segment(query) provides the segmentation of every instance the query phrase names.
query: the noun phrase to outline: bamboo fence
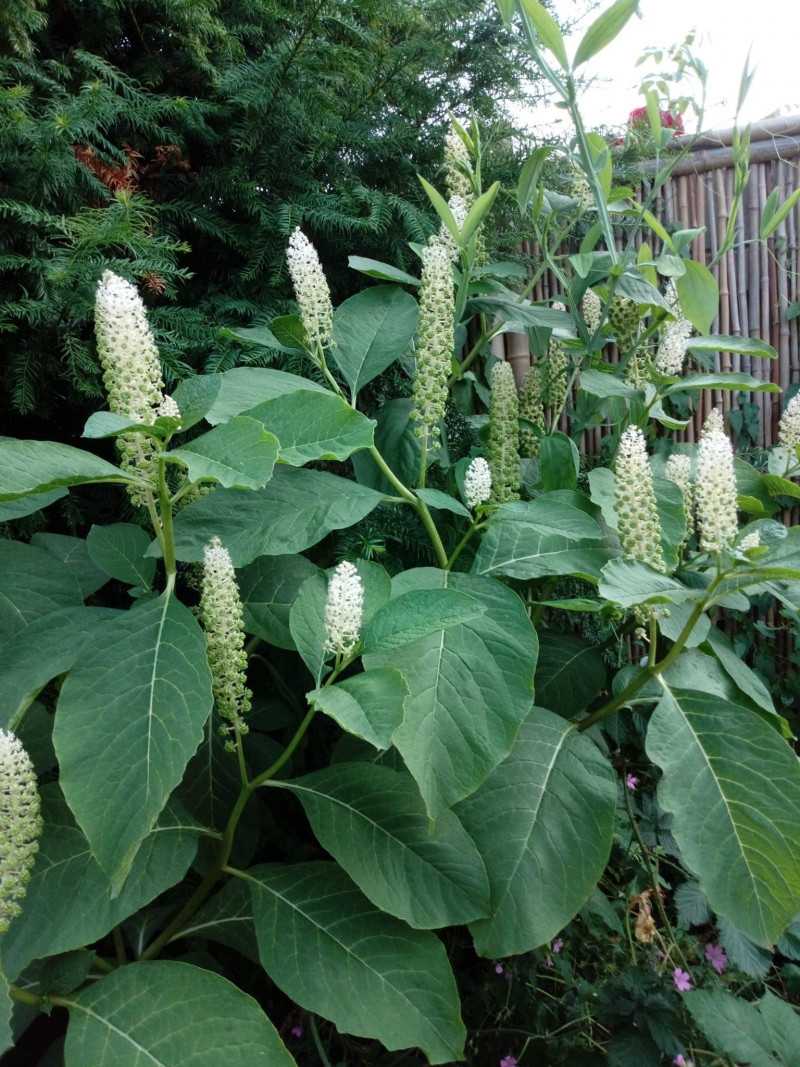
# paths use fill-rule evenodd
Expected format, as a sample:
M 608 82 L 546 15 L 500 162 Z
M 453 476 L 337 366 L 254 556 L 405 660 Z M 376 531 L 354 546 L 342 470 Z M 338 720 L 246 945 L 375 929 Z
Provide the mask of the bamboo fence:
M 752 127 L 749 178 L 737 219 L 735 245 L 712 269 L 720 291 L 719 308 L 711 332 L 761 338 L 778 350 L 777 361 L 726 352 L 715 353 L 715 370 L 743 371 L 756 378 L 778 384 L 784 392 L 791 383 L 800 382 L 800 318 L 788 319 L 789 306 L 800 298 L 800 201 L 766 243 L 759 240 L 760 223 L 765 202 L 772 190 L 779 187 L 781 201 L 800 185 L 800 116 L 767 120 Z M 681 228 L 704 228 L 692 245 L 692 258 L 708 266 L 714 257 L 726 232 L 733 199 L 734 177 L 732 130 L 723 130 L 698 138 L 691 153 L 677 165 L 669 182 L 663 187 L 653 212 L 663 224 L 679 223 Z M 777 442 L 777 429 L 784 399 L 781 393 L 751 393 L 747 398 L 758 405 L 760 436 L 755 447 L 767 448 Z M 686 431 L 676 433 L 676 440 L 695 441 L 705 417 L 713 406 L 727 412 L 738 405 L 738 394 L 728 389 L 701 393 L 695 414 Z M 525 334 L 505 334 L 495 339 L 493 353 L 511 363 L 518 383 L 533 360 Z M 559 297 L 553 278 L 545 275 L 530 294 L 534 301 L 548 301 Z M 598 427 L 581 443 L 588 454 L 596 453 L 603 430 Z M 650 232 L 638 235 L 636 245 L 646 239 L 657 255 L 661 244 Z M 655 172 L 655 163 L 642 164 L 646 176 Z M 535 255 L 537 249 L 523 245 L 523 251 Z

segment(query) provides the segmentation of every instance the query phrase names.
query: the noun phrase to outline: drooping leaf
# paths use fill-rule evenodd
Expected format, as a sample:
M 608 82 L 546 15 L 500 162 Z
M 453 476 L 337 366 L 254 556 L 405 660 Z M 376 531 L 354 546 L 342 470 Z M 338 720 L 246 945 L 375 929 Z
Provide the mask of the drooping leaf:
M 125 482 L 129 480 L 119 468 L 92 454 L 65 444 L 40 441 L 24 441 L 3 437 L 0 441 L 0 501 L 12 501 L 32 493 L 44 493 L 57 488 L 96 482 Z
M 67 495 L 68 490 L 64 488 L 58 488 L 47 492 L 43 492 L 0 503 L 0 522 L 7 522 L 27 516 L 45 508 Z
M 331 1020 L 342 1032 L 379 1039 L 389 1051 L 418 1045 L 434 1065 L 462 1058 L 465 1036 L 455 983 L 441 942 L 429 931 L 416 930 L 375 908 L 336 864 L 315 862 L 286 865 L 267 864 L 245 872 L 251 888 L 255 923 L 261 962 L 271 979 L 296 1003 Z
M 696 600 L 702 595 L 700 591 L 690 588 L 660 572 L 648 564 L 638 560 L 627 558 L 618 558 L 610 561 L 603 568 L 598 587 L 601 597 L 625 607 L 631 607 L 638 604 L 653 603 L 665 603 L 678 604 L 688 600 Z
M 648 755 L 664 772 L 657 791 L 662 808 L 673 813 L 673 832 L 687 866 L 697 875 L 713 909 L 762 945 L 771 945 L 795 915 L 800 894 L 800 772 L 796 756 L 778 734 L 747 708 L 711 695 L 669 686 L 650 720 L 646 743 Z
M 361 641 L 364 654 L 389 652 L 402 647 L 418 639 L 463 623 L 472 622 L 485 613 L 485 607 L 481 602 L 470 596 L 451 589 L 418 589 L 396 596 L 383 605 L 378 610 L 363 630 Z
M 112 1063 L 117 1067 L 239 1067 L 243 1066 L 294 1067 L 295 1062 L 257 1002 L 217 973 L 181 962 L 160 960 L 134 963 L 121 968 L 63 1001 L 71 1014 L 64 1051 L 65 1067 L 85 1067 L 89 1064 Z
M 88 598 L 108 581 L 108 577 L 91 559 L 86 539 L 53 533 L 38 532 L 29 540 L 32 546 L 42 548 L 66 564 L 74 574 L 84 599 Z
M 372 446 L 375 423 L 348 405 L 344 399 L 331 393 L 297 391 L 269 399 L 247 411 L 247 416 L 259 421 L 279 440 L 281 460 L 296 466 L 319 460 L 346 460 L 354 451 Z
M 710 921 L 711 913 L 706 895 L 696 881 L 692 880 L 683 883 L 675 890 L 673 901 L 677 911 L 679 924 L 685 927 L 696 925 L 704 925 Z
M 503 575 L 528 580 L 551 575 L 575 574 L 596 581 L 613 554 L 610 550 L 594 541 L 577 541 L 565 535 L 543 533 L 530 523 L 505 520 L 492 524 L 485 533 L 473 563 L 472 572 L 477 575 Z
M 470 924 L 477 951 L 483 956 L 502 957 L 526 952 L 549 941 L 574 917 L 596 886 L 610 854 L 617 788 L 610 765 L 594 744 L 563 719 L 536 706 L 526 719 L 509 757 L 493 771 L 472 797 L 459 804 L 456 811 L 478 848 L 488 871 L 491 893 L 491 917 Z
M 261 490 L 220 489 L 191 503 L 175 517 L 175 540 L 178 559 L 190 562 L 202 560 L 205 547 L 213 536 L 219 536 L 230 553 L 234 567 L 244 566 L 260 555 L 284 555 L 300 552 L 316 543 L 333 530 L 345 528 L 359 521 L 381 502 L 381 494 L 351 481 L 326 472 L 279 465 L 269 483 Z
M 312 391 L 328 394 L 329 390 L 312 380 L 271 368 L 237 367 L 218 376 L 220 380 L 214 401 L 203 415 L 211 425 L 227 422 L 231 418 L 251 409 L 260 403 L 275 397 L 301 391 Z
M 775 359 L 779 356 L 777 351 L 769 344 L 757 337 L 730 335 L 710 335 L 703 337 L 691 337 L 687 343 L 688 348 L 695 351 L 712 352 L 719 351 L 745 354 L 751 356 Z
M 432 825 L 412 776 L 365 762 L 341 764 L 280 784 L 299 797 L 320 844 L 342 867 L 374 905 L 420 930 L 462 924 L 489 914 L 489 891 L 483 864 L 476 847 L 452 811 L 443 812 Z
M 326 648 L 327 638 L 325 623 L 325 609 L 328 592 L 328 577 L 325 572 L 318 571 L 303 582 L 289 611 L 289 628 L 294 645 L 312 676 L 316 685 L 320 686 L 325 668 L 325 662 L 334 654 Z
M 678 382 L 663 390 L 663 395 L 669 395 L 686 390 L 701 389 L 728 389 L 740 391 L 765 392 L 780 392 L 780 387 L 774 383 L 756 378 L 743 372 L 729 371 L 721 374 L 713 373 L 700 373 L 687 375 Z
M 68 566 L 47 550 L 15 541 L 0 539 L 0 642 L 6 642 L 37 619 L 64 608 L 82 606 L 83 597 L 76 578 Z
M 237 573 L 237 580 L 244 610 L 244 620 L 246 631 L 256 635 L 279 648 L 294 649 L 294 643 L 289 630 L 289 611 L 303 582 L 317 571 L 317 567 L 302 555 L 260 556 Z
M 105 623 L 121 615 L 116 609 L 90 608 L 81 606 L 56 610 L 36 620 L 5 643 L 0 651 L 0 676 L 4 680 L 0 690 L 0 726 L 13 730 L 42 687 L 48 682 L 71 668 L 81 648 L 86 641 L 98 642 Z
M 570 718 L 587 707 L 603 688 L 606 677 L 606 668 L 602 655 L 596 646 L 577 635 L 546 630 L 539 633 L 539 652 L 535 684 L 537 704 L 554 712 L 565 718 Z
M 352 255 L 348 257 L 348 264 L 350 268 L 378 280 L 408 284 L 416 286 L 420 284 L 420 279 L 392 265 L 364 257 Z
M 596 520 L 589 513 L 592 509 L 583 496 L 574 492 L 564 490 L 544 493 L 529 501 L 518 501 L 499 505 L 491 515 L 491 522 L 511 521 L 528 523 L 542 533 L 556 534 L 574 541 L 601 539 L 603 534 Z
M 578 381 L 580 388 L 591 395 L 603 398 L 614 396 L 618 396 L 630 399 L 639 399 L 642 395 L 641 391 L 636 389 L 613 374 L 594 369 L 583 370 Z
M 141 842 L 150 831 L 172 790 L 180 783 L 186 765 L 202 738 L 203 726 L 212 708 L 211 677 L 206 657 L 205 638 L 194 615 L 170 595 L 166 594 L 106 624 L 102 644 L 85 643 L 62 689 L 57 709 L 54 742 L 60 765 L 60 781 L 66 798 L 99 864 L 119 889 Z
M 675 280 L 681 309 L 684 315 L 701 334 L 708 334 L 719 307 L 719 291 L 717 283 L 710 271 L 702 264 L 692 260 L 684 260 L 685 273 Z
M 369 670 L 331 686 L 315 689 L 307 694 L 307 701 L 335 720 L 347 732 L 362 739 L 378 749 L 384 750 L 390 746 L 393 733 L 403 720 L 405 702 L 409 692 L 403 674 L 390 667 Z
M 377 286 L 365 290 L 344 301 L 334 312 L 332 333 L 333 341 L 332 354 L 353 395 L 385 370 L 396 360 L 411 350 L 413 338 L 417 327 L 418 307 L 413 297 L 398 286 Z
M 422 568 L 404 572 L 393 581 L 395 596 L 414 589 L 450 588 L 476 598 L 487 610 L 477 621 L 443 629 L 390 653 L 365 656 L 366 667 L 389 666 L 399 669 L 408 682 L 410 692 L 403 723 L 394 734 L 394 742 L 419 786 L 432 818 L 470 793 L 509 752 L 519 726 L 533 703 L 532 687 L 538 640 L 520 598 L 498 582 L 469 575 Z
M 240 415 L 200 436 L 183 446 L 167 453 L 168 460 L 187 466 L 189 480 L 215 480 L 228 489 L 232 487 L 259 489 L 269 481 L 278 456 L 279 442 L 275 435 L 266 431 L 257 416 Z
M 14 1004 L 10 997 L 9 984 L 5 976 L 0 976 L 0 1055 L 13 1046 L 14 1042 L 11 1026 L 11 1018 Z
M 177 802 L 171 800 L 142 844 L 122 891 L 113 897 L 111 883 L 92 856 L 89 844 L 77 825 L 57 785 L 47 785 L 41 791 L 44 827 L 30 881 L 27 886 L 23 914 L 13 921 L 3 941 L 3 966 L 13 981 L 33 959 L 69 951 L 91 943 L 104 936 L 116 925 L 182 879 L 193 859 L 201 829 Z
M 430 508 L 449 511 L 460 516 L 471 519 L 471 515 L 469 511 L 461 502 L 438 490 L 432 489 L 418 489 L 415 494 Z
M 151 558 L 145 558 L 145 554 L 152 540 L 141 527 L 128 523 L 116 523 L 106 526 L 92 526 L 87 537 L 88 552 L 92 560 L 106 575 L 131 585 L 147 589 L 152 584 L 156 570 L 156 561 Z

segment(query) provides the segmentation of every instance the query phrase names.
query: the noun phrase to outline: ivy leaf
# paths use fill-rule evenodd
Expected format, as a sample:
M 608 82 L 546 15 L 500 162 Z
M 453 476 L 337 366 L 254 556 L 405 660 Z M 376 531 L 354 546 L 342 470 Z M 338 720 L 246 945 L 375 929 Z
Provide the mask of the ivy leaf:
M 98 980 L 77 994 L 62 999 L 71 1014 L 64 1051 L 65 1067 L 84 1067 L 88 1064 L 114 1063 L 115 1067 L 143 1067 L 144 1063 L 168 1067 L 225 1067 L 246 1064 L 250 1067 L 294 1067 L 295 1062 L 257 1002 L 217 973 L 177 961 L 151 961 L 129 964 Z

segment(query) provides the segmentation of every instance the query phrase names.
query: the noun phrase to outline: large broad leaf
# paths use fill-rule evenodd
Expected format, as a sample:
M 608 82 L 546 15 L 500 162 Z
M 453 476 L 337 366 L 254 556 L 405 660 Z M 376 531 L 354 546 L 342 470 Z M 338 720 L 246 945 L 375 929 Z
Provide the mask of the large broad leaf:
M 557 23 L 549 13 L 538 0 L 521 0 L 522 9 L 530 19 L 541 41 L 552 51 L 564 71 L 570 68 L 562 35 Z
M 681 310 L 686 317 L 701 334 L 708 334 L 719 307 L 719 289 L 716 281 L 706 266 L 691 260 L 684 260 L 684 273 L 675 280 Z
M 152 557 L 144 558 L 152 539 L 141 527 L 128 523 L 116 523 L 106 526 L 92 526 L 87 537 L 88 552 L 94 562 L 106 575 L 131 585 L 148 589 L 154 579 L 156 570 L 156 562 Z
M 44 549 L 9 540 L 0 540 L 0 642 L 5 642 L 36 620 L 60 609 L 82 605 L 83 596 L 73 572 L 66 564 Z
M 289 630 L 289 611 L 303 582 L 317 571 L 317 567 L 302 555 L 260 556 L 236 574 L 244 610 L 244 620 L 246 631 L 260 637 L 279 648 L 294 649 L 295 645 Z
M 752 1004 L 723 990 L 701 990 L 692 992 L 682 998 L 696 1024 L 718 1052 L 729 1055 L 738 1062 L 745 1062 L 751 1067 L 800 1067 L 800 1021 L 791 1006 L 768 992 L 763 1000 Z
M 178 514 L 175 521 L 175 539 L 178 558 L 190 562 L 202 560 L 205 547 L 213 536 L 219 536 L 230 553 L 234 567 L 244 566 L 260 555 L 282 555 L 300 552 L 315 544 L 333 530 L 345 528 L 359 521 L 381 502 L 381 494 L 358 484 L 325 472 L 278 465 L 268 486 L 256 492 L 234 489 L 219 489 L 193 502 Z
M 416 286 L 420 284 L 420 279 L 390 264 L 363 257 L 350 255 L 348 259 L 348 266 L 353 269 L 373 278 L 383 281 L 397 282 Z
M 319 460 L 346 460 L 354 451 L 372 446 L 375 426 L 373 421 L 351 407 L 340 397 L 330 393 L 300 391 L 289 394 L 285 394 L 266 401 L 248 411 L 246 415 L 261 422 L 279 440 L 281 460 L 296 466 Z
M 610 561 L 603 568 L 598 588 L 601 596 L 624 607 L 631 607 L 638 604 L 653 603 L 668 603 L 677 604 L 689 600 L 699 600 L 702 596 L 702 591 L 685 586 L 641 561 L 627 558 L 619 558 Z
M 621 31 L 638 8 L 638 0 L 617 0 L 606 10 L 590 25 L 579 45 L 574 58 L 574 64 L 576 68 L 586 62 L 609 44 Z
M 361 640 L 364 655 L 370 652 L 383 653 L 400 648 L 420 638 L 462 623 L 472 622 L 485 613 L 485 606 L 475 598 L 451 589 L 417 589 L 393 598 L 379 608 L 364 628 Z
M 378 286 L 363 291 L 343 302 L 334 312 L 332 354 L 354 396 L 365 385 L 410 350 L 417 325 L 418 307 L 413 297 L 397 286 Z
M 124 482 L 129 480 L 121 470 L 101 458 L 77 448 L 59 443 L 36 441 L 23 441 L 3 437 L 0 441 L 0 501 L 11 501 L 29 494 L 47 492 L 56 488 L 96 482 Z
M 684 376 L 679 382 L 664 389 L 662 395 L 666 395 L 687 390 L 698 389 L 727 389 L 739 391 L 766 392 L 780 392 L 780 386 L 768 381 L 764 381 L 742 372 L 729 371 L 722 373 L 701 373 Z
M 73 573 L 79 585 L 82 597 L 86 599 L 108 582 L 108 576 L 93 561 L 90 555 L 86 539 L 59 534 L 40 532 L 32 536 L 30 543 L 33 547 L 42 548 L 66 564 Z
M 178 405 L 181 415 L 181 424 L 183 429 L 187 430 L 202 420 L 211 409 L 222 387 L 224 374 L 214 374 L 212 375 L 194 375 L 179 382 L 172 394 L 173 398 Z
M 21 497 L 15 500 L 0 503 L 0 522 L 7 522 L 27 516 L 41 510 L 65 496 L 68 490 L 63 487 L 46 492 L 37 493 L 28 497 Z
M 595 369 L 589 369 L 581 372 L 579 383 L 580 388 L 591 395 L 602 398 L 617 396 L 635 400 L 642 398 L 642 393 L 610 372 L 605 372 Z
M 733 335 L 712 335 L 704 337 L 694 337 L 689 339 L 687 346 L 690 350 L 703 351 L 718 351 L 739 353 L 748 355 L 775 359 L 778 355 L 777 351 L 770 345 L 758 337 L 745 337 Z
M 205 937 L 234 949 L 255 963 L 259 963 L 250 887 L 244 879 L 232 878 L 220 890 L 203 905 L 178 935 L 183 939 Z
M 202 738 L 203 726 L 212 708 L 211 677 L 206 658 L 204 635 L 192 613 L 167 593 L 106 625 L 102 644 L 85 644 L 60 694 L 53 738 L 60 765 L 60 780 L 66 799 L 90 843 L 94 857 L 119 890 L 142 840 L 149 832 L 168 797 L 180 781 L 186 765 Z
M 562 490 L 542 494 L 531 501 L 517 501 L 501 505 L 491 513 L 491 522 L 512 521 L 528 523 L 542 533 L 552 533 L 576 541 L 602 538 L 603 534 L 597 522 L 588 511 L 592 510 L 585 497 L 572 491 Z
M 584 710 L 599 693 L 605 684 L 606 668 L 602 654 L 597 647 L 577 635 L 546 630 L 539 634 L 540 645 L 535 682 L 537 703 L 567 719 Z
M 649 725 L 646 744 L 648 755 L 664 771 L 658 790 L 660 806 L 673 813 L 673 832 L 687 866 L 697 875 L 713 909 L 762 945 L 772 945 L 796 913 L 800 892 L 800 770 L 795 754 L 774 730 L 748 708 L 696 690 L 670 688 L 657 706 Z
M 536 664 L 537 638 L 520 598 L 498 582 L 459 573 L 447 573 L 432 569 L 417 569 L 405 572 L 393 581 L 396 595 L 414 589 L 451 588 L 476 598 L 487 610 L 477 621 L 441 630 L 392 652 L 364 657 L 367 666 L 391 666 L 399 669 L 408 682 L 410 693 L 403 722 L 393 739 L 421 790 L 429 813 L 434 818 L 452 804 L 468 795 L 509 752 L 519 726 L 533 703 L 533 676 Z
M 11 1020 L 14 1003 L 11 999 L 8 982 L 5 976 L 0 976 L 0 1055 L 10 1048 L 14 1043 L 11 1027 Z
M 474 844 L 453 812 L 443 812 L 432 825 L 414 781 L 410 775 L 363 762 L 340 764 L 279 785 L 294 792 L 302 804 L 320 844 L 338 862 L 374 905 L 418 928 L 427 929 L 462 924 L 489 914 L 489 892 L 483 862 Z
M 392 472 L 406 484 L 414 484 L 419 474 L 421 447 L 420 439 L 415 433 L 416 423 L 412 420 L 413 402 L 407 398 L 396 398 L 383 406 L 377 414 L 377 426 L 375 434 L 375 445 Z M 353 455 L 353 463 L 358 483 L 391 495 L 396 491 L 368 452 L 361 452 Z
M 402 721 L 406 699 L 409 694 L 408 686 L 402 674 L 394 668 L 386 667 L 366 671 L 331 686 L 315 689 L 307 694 L 307 701 L 335 720 L 343 729 L 379 749 L 389 749 L 393 734 Z
M 124 613 L 113 609 L 91 608 L 82 606 L 58 610 L 36 620 L 5 643 L 0 651 L 0 675 L 3 681 L 0 687 L 0 726 L 14 731 L 21 717 L 44 685 L 54 678 L 70 669 L 85 641 L 100 642 L 104 624 Z
M 267 432 L 258 417 L 241 415 L 216 428 L 167 454 L 167 459 L 186 466 L 190 481 L 213 480 L 228 488 L 234 487 L 259 489 L 270 480 L 279 450 L 278 438 L 272 433 Z
M 505 520 L 492 524 L 484 535 L 474 561 L 472 571 L 478 575 L 502 575 L 528 580 L 548 576 L 575 574 L 595 581 L 613 554 L 609 549 L 592 541 L 577 541 L 566 535 L 544 533 L 531 523 Z
M 14 981 L 32 959 L 69 951 L 91 943 L 104 936 L 116 925 L 182 879 L 194 857 L 200 828 L 175 801 L 170 801 L 140 848 L 122 892 L 114 898 L 110 881 L 93 858 L 87 840 L 76 824 L 57 785 L 42 788 L 42 809 L 44 827 L 30 881 L 27 887 L 22 916 L 13 921 L 3 941 L 3 966 Z
M 434 933 L 414 929 L 373 907 L 337 864 L 327 863 L 303 863 L 290 866 L 264 865 L 245 872 L 250 885 L 261 962 L 274 982 L 296 1003 L 331 1020 L 340 1031 L 379 1039 L 389 1051 L 414 1046 L 422 1048 L 432 1065 L 462 1058 L 466 1034 L 460 1018 L 458 995 L 443 946 Z
M 474 795 L 458 805 L 457 812 L 484 859 L 490 880 L 492 915 L 470 925 L 480 955 L 499 957 L 524 953 L 549 941 L 573 918 L 595 888 L 610 854 L 617 789 L 611 767 L 595 745 L 564 720 L 541 708 L 534 708 L 524 723 L 510 756 L 491 774 Z
M 113 1063 L 115 1067 L 246 1067 L 293 1067 L 295 1062 L 257 1002 L 217 973 L 177 961 L 152 961 L 129 964 L 74 995 L 62 999 L 71 1014 L 64 1051 L 65 1067 L 82 1067 Z
M 327 395 L 329 390 L 313 381 L 293 374 L 269 368 L 239 367 L 223 373 L 213 403 L 203 415 L 211 425 L 227 422 L 231 418 L 251 409 L 263 401 L 299 391 L 312 391 Z

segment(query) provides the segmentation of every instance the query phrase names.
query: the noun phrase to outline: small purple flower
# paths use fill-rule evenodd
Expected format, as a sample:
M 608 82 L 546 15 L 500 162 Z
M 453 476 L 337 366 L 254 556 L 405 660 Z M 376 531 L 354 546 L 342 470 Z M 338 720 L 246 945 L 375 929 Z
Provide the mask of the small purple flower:
M 562 950 L 564 943 L 563 938 L 559 938 L 552 944 L 552 954 L 558 954 Z
M 303 1027 L 299 1025 L 295 1025 L 290 1031 L 291 1035 L 297 1038 L 301 1038 L 304 1033 Z
M 694 1061 L 686 1059 L 682 1054 L 679 1054 L 673 1059 L 672 1064 L 676 1067 L 694 1067 Z
M 628 789 L 633 790 L 637 788 L 638 784 L 638 778 L 629 772 L 626 777 L 626 785 Z
M 710 963 L 717 973 L 721 975 L 725 969 L 728 963 L 728 958 L 723 947 L 719 945 L 707 944 L 705 951 L 705 958 Z
M 692 988 L 690 975 L 686 972 L 679 968 L 675 968 L 673 976 L 674 983 L 678 991 L 684 992 L 688 991 Z
M 502 1058 L 500 1062 L 500 1067 L 518 1067 L 518 1061 L 513 1055 L 509 1055 Z
M 496 974 L 500 975 L 504 973 L 504 968 L 502 964 L 503 963 L 497 963 L 494 968 Z
M 545 960 L 545 966 L 549 967 L 553 967 L 553 962 L 552 957 L 548 955 Z

